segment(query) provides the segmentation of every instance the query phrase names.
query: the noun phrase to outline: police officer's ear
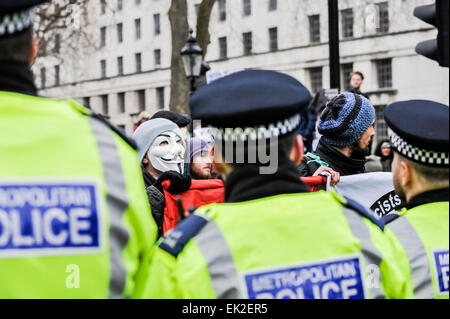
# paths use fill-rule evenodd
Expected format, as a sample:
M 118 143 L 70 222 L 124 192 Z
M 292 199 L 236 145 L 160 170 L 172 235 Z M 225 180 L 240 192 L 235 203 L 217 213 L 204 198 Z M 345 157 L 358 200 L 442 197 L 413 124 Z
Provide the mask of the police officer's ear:
M 30 53 L 30 59 L 29 57 L 30 66 L 34 66 L 33 65 L 35 62 L 38 52 L 38 42 L 36 34 L 33 33 L 31 46 Z
M 304 145 L 302 136 L 299 134 L 295 136 L 295 138 L 292 150 L 291 149 L 290 159 L 298 166 L 300 163 L 303 157 L 304 153 Z
M 215 148 L 216 147 L 212 146 L 209 151 L 209 155 L 212 159 L 212 163 L 213 171 L 214 171 L 222 175 L 222 177 L 226 178 L 226 176 L 230 174 L 232 170 L 232 166 L 224 162 L 222 156 L 219 152 L 215 152 Z
M 408 188 L 411 184 L 413 177 L 413 173 L 412 168 L 409 163 L 405 160 L 400 160 L 400 182 L 403 188 Z

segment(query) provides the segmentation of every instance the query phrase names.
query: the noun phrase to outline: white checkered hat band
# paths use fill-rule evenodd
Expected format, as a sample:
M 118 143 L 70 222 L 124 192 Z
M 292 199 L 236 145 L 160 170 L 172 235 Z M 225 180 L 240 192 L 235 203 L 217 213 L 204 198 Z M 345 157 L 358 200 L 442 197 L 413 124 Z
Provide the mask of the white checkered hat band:
M 391 143 L 394 148 L 401 154 L 407 158 L 416 162 L 432 166 L 449 166 L 449 152 L 439 152 L 427 150 L 416 147 L 413 146 L 404 140 L 394 132 L 391 136 Z
M 28 28 L 32 25 L 34 16 L 34 8 L 29 9 L 31 8 L 20 11 L 6 14 L 0 17 L 0 36 L 13 34 L 19 32 Z
M 288 134 L 294 131 L 299 127 L 301 120 L 301 116 L 297 114 L 283 121 L 279 121 L 268 125 L 256 127 L 234 128 L 226 128 L 214 129 L 214 134 L 216 139 L 222 140 L 226 142 L 230 141 L 234 142 L 239 140 L 244 141 L 250 140 L 267 139 L 284 135 Z

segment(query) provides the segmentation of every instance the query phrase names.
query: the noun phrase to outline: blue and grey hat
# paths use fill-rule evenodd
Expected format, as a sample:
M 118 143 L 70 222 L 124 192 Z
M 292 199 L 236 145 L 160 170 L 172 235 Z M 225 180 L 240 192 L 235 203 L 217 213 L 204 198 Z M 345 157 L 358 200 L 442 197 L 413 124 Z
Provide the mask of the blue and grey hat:
M 374 108 L 368 99 L 361 95 L 347 92 L 345 92 L 335 97 L 328 102 L 320 117 L 318 128 L 319 133 L 323 135 L 323 140 L 327 143 L 333 146 L 342 147 L 350 145 L 359 140 L 369 127 L 375 117 L 375 112 Z

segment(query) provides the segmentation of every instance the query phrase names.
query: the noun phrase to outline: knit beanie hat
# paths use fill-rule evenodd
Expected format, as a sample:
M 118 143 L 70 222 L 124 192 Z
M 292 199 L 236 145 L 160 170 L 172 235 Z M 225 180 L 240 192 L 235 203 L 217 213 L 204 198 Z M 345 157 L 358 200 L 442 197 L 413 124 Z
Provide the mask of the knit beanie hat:
M 199 137 L 194 137 L 190 139 L 189 144 L 190 158 L 190 162 L 192 162 L 195 155 L 203 151 L 207 151 L 209 148 L 209 146 L 207 142 L 201 138 Z
M 335 97 L 328 102 L 320 117 L 318 128 L 319 133 L 323 135 L 323 141 L 333 146 L 342 147 L 350 145 L 359 140 L 369 127 L 375 117 L 375 112 L 374 108 L 368 99 L 361 95 L 353 93 L 345 92 Z
M 173 122 L 169 120 L 161 118 L 150 120 L 140 125 L 133 134 L 133 138 L 136 142 L 138 147 L 139 161 L 141 163 L 153 142 L 161 133 L 168 131 L 172 131 L 182 138 L 182 134 L 178 126 Z

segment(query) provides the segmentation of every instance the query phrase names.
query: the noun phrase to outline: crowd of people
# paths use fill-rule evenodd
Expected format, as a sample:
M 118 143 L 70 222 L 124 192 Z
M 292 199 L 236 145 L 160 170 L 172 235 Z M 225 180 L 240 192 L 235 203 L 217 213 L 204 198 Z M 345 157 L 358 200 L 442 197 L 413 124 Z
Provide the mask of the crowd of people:
M 30 67 L 36 55 L 32 31 L 32 7 L 45 0 L 20 0 L 0 2 L 0 24 L 8 16 L 8 25 L 0 33 L 0 298 L 172 298 L 195 299 L 216 298 L 285 299 L 448 298 L 449 274 L 448 262 L 449 246 L 449 107 L 426 99 L 392 102 L 385 110 L 384 117 L 392 133 L 390 139 L 380 141 L 375 150 L 375 163 L 370 170 L 366 167 L 375 133 L 375 110 L 367 95 L 361 94 L 362 72 L 352 72 L 351 89 L 330 99 L 313 97 L 304 85 L 290 75 L 270 70 L 243 70 L 216 80 L 198 89 L 189 100 L 190 115 L 167 111 L 141 114 L 132 137 L 128 137 L 93 111 L 71 100 L 59 101 L 38 96 Z M 328 173 L 329 185 L 336 186 L 344 176 L 363 175 L 369 171 L 389 172 L 395 192 L 406 204 L 400 209 L 381 218 L 359 203 L 359 199 L 344 196 L 333 189 L 312 192 L 306 178 Z M 192 119 L 201 121 L 202 127 L 193 127 Z M 265 170 L 274 164 L 274 170 Z

